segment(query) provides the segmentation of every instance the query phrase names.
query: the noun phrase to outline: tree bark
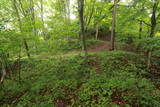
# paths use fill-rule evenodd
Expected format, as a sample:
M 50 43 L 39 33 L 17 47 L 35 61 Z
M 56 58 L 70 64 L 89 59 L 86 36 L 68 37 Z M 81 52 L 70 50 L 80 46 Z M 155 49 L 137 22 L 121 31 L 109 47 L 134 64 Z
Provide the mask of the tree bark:
M 98 25 L 96 25 L 96 40 L 98 40 L 98 37 L 99 29 Z
M 88 53 L 87 52 L 86 40 L 85 36 L 84 27 L 84 0 L 78 0 L 79 6 L 79 15 L 80 19 L 81 31 L 81 35 L 83 47 L 83 50 L 85 54 L 86 57 Z
M 152 11 L 151 22 L 151 28 L 150 37 L 154 37 L 156 25 L 157 25 L 156 15 L 159 2 L 158 0 L 154 0 L 153 2 L 154 2 Z
M 19 83 L 21 83 L 21 62 L 20 64 L 21 56 L 21 45 L 20 48 L 18 58 L 18 71 Z
M 29 47 L 27 42 L 24 38 L 23 42 L 24 40 L 24 43 L 26 51 L 28 58 L 30 58 Z
M 148 50 L 147 55 L 147 68 L 149 69 L 151 65 L 151 60 L 152 50 Z
M 95 9 L 96 0 L 94 0 L 93 3 L 94 4 L 90 6 L 92 6 L 91 12 L 88 16 L 87 14 L 88 18 L 87 16 L 86 19 L 84 19 L 86 23 L 85 31 L 87 32 L 88 30 L 88 28 L 90 24 L 93 17 L 93 16 Z
M 17 1 L 15 0 L 11 1 L 13 2 L 13 5 L 15 9 L 18 20 L 19 24 L 19 28 L 22 34 L 22 32 L 23 32 L 21 19 L 19 13 L 17 6 Z M 24 38 L 23 42 L 25 47 L 25 49 L 27 53 L 28 59 L 30 56 L 29 50 L 27 42 Z
M 111 45 L 110 50 L 114 50 L 115 48 L 115 33 L 116 19 L 116 10 L 117 4 L 117 0 L 114 0 L 114 4 L 112 16 L 112 24 L 111 37 L 111 42 L 110 40 L 111 44 L 110 42 Z
M 35 37 L 37 34 L 36 23 L 35 18 L 34 5 L 34 4 L 33 0 L 30 0 L 30 7 L 31 17 L 31 21 L 33 26 L 33 30 Z
M 1 61 L 2 65 L 1 63 L 2 68 L 2 72 L 1 70 L 2 74 L 0 80 L 0 84 L 3 84 L 4 78 L 5 80 L 6 72 L 5 65 L 3 59 L 1 57 Z
M 40 0 L 41 6 L 41 15 L 42 27 L 42 33 L 44 40 L 48 40 L 47 39 L 45 32 L 44 19 L 44 11 L 43 4 L 43 0 Z
M 140 20 L 139 31 L 139 39 L 143 38 L 142 37 L 142 28 L 143 24 L 142 20 Z
M 70 0 L 66 0 L 65 7 L 66 5 L 66 23 L 69 27 L 71 23 L 70 16 Z M 69 31 L 67 34 L 67 38 L 69 45 L 71 43 L 71 39 Z

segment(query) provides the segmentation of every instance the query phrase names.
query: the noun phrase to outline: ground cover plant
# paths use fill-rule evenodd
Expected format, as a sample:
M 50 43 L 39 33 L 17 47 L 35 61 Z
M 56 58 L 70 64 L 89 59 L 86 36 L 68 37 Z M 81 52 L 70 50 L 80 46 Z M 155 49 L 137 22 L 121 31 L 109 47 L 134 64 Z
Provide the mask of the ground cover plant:
M 0 107 L 151 107 L 160 107 L 160 22 L 160 0 L 0 0 Z

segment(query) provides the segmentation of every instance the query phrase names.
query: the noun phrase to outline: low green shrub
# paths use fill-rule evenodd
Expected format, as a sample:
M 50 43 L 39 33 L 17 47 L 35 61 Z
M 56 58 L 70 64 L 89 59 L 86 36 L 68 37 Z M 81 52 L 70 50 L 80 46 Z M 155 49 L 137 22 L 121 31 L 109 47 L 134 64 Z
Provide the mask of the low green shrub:
M 52 57 L 52 56 L 46 58 L 40 57 L 41 58 L 23 59 L 21 65 L 22 69 L 21 74 L 22 79 L 20 84 L 17 78 L 17 81 L 9 80 L 7 79 L 4 83 L 4 87 L 0 91 L 0 104 L 5 107 L 6 106 L 31 106 L 35 107 L 40 106 L 48 106 L 46 107 L 56 106 L 61 103 L 62 105 L 75 106 L 91 106 L 95 107 L 100 106 L 104 107 L 107 106 L 117 106 L 121 105 L 126 106 L 155 106 L 160 105 L 160 99 L 154 84 L 148 78 L 144 78 L 141 74 L 146 73 L 145 69 L 143 69 L 144 65 L 144 60 L 137 55 L 129 52 L 119 51 L 114 51 L 110 52 L 104 52 L 96 54 L 93 53 L 86 58 L 80 55 Z M 97 74 L 97 67 L 101 72 Z M 15 78 L 18 76 L 14 74 Z M 95 64 L 99 64 L 98 66 Z
M 118 51 L 114 51 L 112 52 L 111 52 L 105 55 L 103 55 L 101 59 L 102 59 L 102 67 L 104 71 L 107 71 L 118 70 L 132 72 L 138 72 L 142 71 L 145 67 L 144 63 L 145 63 L 144 59 L 142 58 L 138 55 L 130 52 Z
M 136 78 L 136 76 L 132 73 L 122 72 L 112 71 L 114 75 L 111 75 L 107 73 L 105 73 L 102 75 L 97 75 L 93 76 L 84 84 L 83 84 L 78 93 L 78 99 L 74 100 L 72 103 L 73 105 L 80 106 L 98 106 L 100 105 L 104 107 L 109 105 L 111 106 L 114 104 L 121 104 L 125 105 L 127 104 L 133 106 L 147 105 L 146 106 L 158 105 L 160 104 L 158 95 L 152 95 L 154 88 L 153 84 L 146 79 L 144 78 Z

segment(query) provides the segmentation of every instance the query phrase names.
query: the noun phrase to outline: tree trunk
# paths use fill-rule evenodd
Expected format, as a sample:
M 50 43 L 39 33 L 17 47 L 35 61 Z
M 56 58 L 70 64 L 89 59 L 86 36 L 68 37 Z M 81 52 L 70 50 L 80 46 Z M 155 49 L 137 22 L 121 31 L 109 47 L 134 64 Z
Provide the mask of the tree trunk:
M 112 24 L 111 37 L 111 42 L 110 40 L 111 44 L 110 42 L 111 46 L 111 50 L 114 50 L 115 48 L 115 33 L 116 19 L 116 10 L 117 4 L 117 0 L 114 0 L 114 4 L 112 18 Z
M 142 37 L 142 27 L 143 23 L 141 19 L 140 21 L 139 32 L 139 39 L 143 38 Z
M 88 29 L 88 28 L 90 24 L 93 17 L 93 16 L 95 9 L 96 0 L 93 0 L 93 5 L 89 5 L 93 8 L 89 10 L 91 10 L 91 13 L 86 16 L 88 17 L 84 18 L 85 24 L 86 22 L 85 30 L 87 33 Z
M 19 28 L 22 34 L 22 32 L 23 32 L 21 19 L 19 13 L 17 6 L 17 1 L 15 0 L 11 1 L 13 2 L 13 5 L 15 9 L 18 20 L 19 24 Z M 30 57 L 30 55 L 28 45 L 26 40 L 24 38 L 23 42 L 25 47 L 26 53 L 27 51 L 27 56 Z
M 150 37 L 154 37 L 155 31 L 155 27 L 157 26 L 153 24 L 152 26 L 151 24 L 151 28 Z
M 151 20 L 151 28 L 150 37 L 154 37 L 156 25 L 157 25 L 156 16 L 158 6 L 159 2 L 160 1 L 156 0 L 154 2 L 152 13 Z
M 97 24 L 96 29 L 96 40 L 98 40 L 98 38 L 99 28 Z
M 1 61 L 2 65 L 1 63 L 2 68 L 1 72 L 2 72 L 0 80 L 0 84 L 3 84 L 4 79 L 6 75 L 6 71 L 4 62 L 2 58 L 1 57 Z
M 42 33 L 44 40 L 45 40 L 49 39 L 47 38 L 45 32 L 44 19 L 44 13 L 43 4 L 43 0 L 40 1 L 41 5 L 41 15 L 42 27 Z
M 21 58 L 21 45 L 20 47 L 18 59 L 18 71 L 19 83 L 21 83 L 21 66 L 20 62 Z
M 152 50 L 148 50 L 147 55 L 147 68 L 149 69 L 151 65 L 151 58 Z
M 22 32 L 22 25 L 20 17 L 17 6 L 17 4 L 16 0 L 11 1 L 13 2 L 13 5 L 15 9 L 18 20 L 19 26 L 20 31 Z
M 68 25 L 69 27 L 71 23 L 70 18 L 70 0 L 68 0 L 66 7 L 67 5 L 67 15 L 68 21 Z M 70 45 L 71 41 L 71 38 L 69 32 L 67 36 L 69 36 L 66 38 L 68 38 L 68 42 Z
M 86 40 L 85 36 L 84 27 L 84 0 L 78 0 L 79 2 L 78 1 L 79 5 L 79 15 L 80 19 L 81 31 L 81 35 L 83 47 L 83 50 L 85 54 L 86 57 L 88 53 L 87 52 Z
M 33 26 L 33 30 L 35 37 L 37 35 L 37 31 L 36 27 L 35 16 L 34 8 L 34 4 L 33 0 L 30 0 L 30 7 L 31 17 L 31 21 Z
M 28 58 L 30 58 L 29 47 L 27 42 L 24 38 L 24 43 L 26 51 Z

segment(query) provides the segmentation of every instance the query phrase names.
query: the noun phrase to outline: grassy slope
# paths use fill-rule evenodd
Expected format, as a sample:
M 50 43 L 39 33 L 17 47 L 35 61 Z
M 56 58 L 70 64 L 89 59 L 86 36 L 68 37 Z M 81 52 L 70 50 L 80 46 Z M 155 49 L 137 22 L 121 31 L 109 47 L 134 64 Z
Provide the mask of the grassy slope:
M 22 69 L 21 76 L 22 80 L 20 84 L 18 81 L 18 74 L 14 74 L 14 80 L 6 80 L 4 87 L 0 89 L 0 105 L 6 106 L 9 105 L 22 107 L 23 106 L 33 106 L 37 107 L 42 106 L 52 107 L 53 105 L 61 107 L 70 106 L 96 106 L 96 107 L 101 105 L 102 107 L 119 105 L 120 106 L 126 106 L 133 105 L 131 106 L 152 105 L 160 105 L 160 93 L 156 85 L 152 83 L 149 78 L 145 78 L 148 72 L 145 68 L 145 60 L 136 54 L 122 51 L 115 51 L 111 52 L 107 51 L 102 52 L 90 53 L 90 54 L 87 60 L 82 56 L 76 53 L 71 53 L 63 56 L 61 55 L 55 57 L 51 56 L 43 57 L 37 57 L 29 60 L 25 58 L 22 62 Z

